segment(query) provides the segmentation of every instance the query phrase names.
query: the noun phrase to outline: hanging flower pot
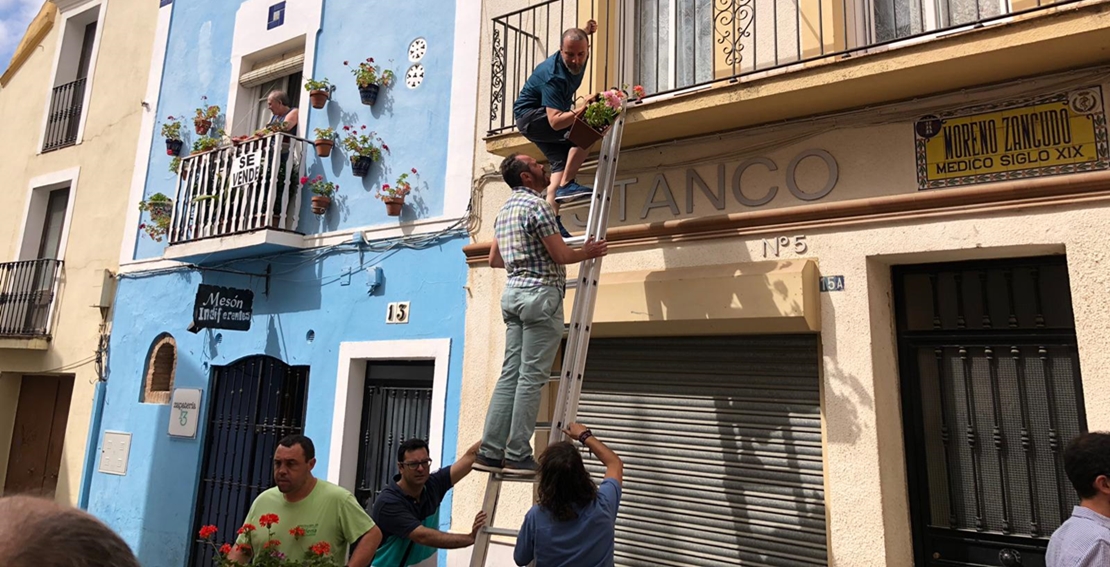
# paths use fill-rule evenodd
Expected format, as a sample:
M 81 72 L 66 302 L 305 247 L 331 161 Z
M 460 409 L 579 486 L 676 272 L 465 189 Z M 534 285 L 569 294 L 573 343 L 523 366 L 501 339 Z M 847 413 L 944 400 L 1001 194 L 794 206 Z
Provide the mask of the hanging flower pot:
M 319 109 L 323 109 L 330 97 L 329 92 L 325 90 L 311 90 L 309 94 L 312 108 Z
M 576 117 L 569 131 L 566 135 L 566 138 L 575 145 L 583 149 L 588 149 L 595 143 L 603 137 L 609 128 L 608 125 L 599 130 L 594 128 L 580 118 Z
M 320 215 L 325 214 L 331 203 L 330 197 L 320 195 L 316 195 L 311 198 L 312 210 L 314 214 Z
M 364 86 L 360 86 L 359 90 L 361 101 L 364 105 L 373 106 L 377 99 L 380 89 L 379 85 L 374 84 Z
M 386 196 L 381 199 L 386 204 L 387 215 L 392 216 L 400 216 L 401 214 L 404 203 L 404 197 L 396 197 Z
M 194 122 L 196 134 L 200 136 L 206 136 L 212 124 L 211 121 L 207 120 L 198 120 Z
M 317 155 L 324 158 L 329 157 L 334 145 L 334 141 L 330 139 L 317 139 L 314 143 Z
M 179 156 L 183 145 L 183 141 L 179 139 L 166 139 L 167 155 L 175 156 Z
M 373 159 L 368 156 L 355 156 L 351 158 L 353 172 L 355 176 L 360 177 L 366 176 L 370 169 L 373 163 Z

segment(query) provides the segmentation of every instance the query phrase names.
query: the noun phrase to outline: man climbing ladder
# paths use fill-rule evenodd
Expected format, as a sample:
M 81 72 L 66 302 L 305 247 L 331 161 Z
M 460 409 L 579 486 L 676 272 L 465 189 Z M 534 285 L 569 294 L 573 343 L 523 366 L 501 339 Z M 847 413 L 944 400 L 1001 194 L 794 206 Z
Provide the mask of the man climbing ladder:
M 524 85 L 513 107 L 516 126 L 522 135 L 537 146 L 551 165 L 551 177 L 544 196 L 558 215 L 559 203 L 583 198 L 591 195 L 592 189 L 576 183 L 576 175 L 588 154 L 588 149 L 577 147 L 564 137 L 577 117 L 583 113 L 590 100 L 580 108 L 572 111 L 575 94 L 581 85 L 588 60 L 590 48 L 589 38 L 597 29 L 597 21 L 589 20 L 584 29 L 570 28 L 562 33 L 560 50 L 539 64 Z M 558 216 L 555 217 L 561 234 L 570 238 Z
M 484 433 L 475 468 L 492 472 L 505 468 L 506 472 L 533 474 L 537 467 L 531 446 L 542 387 L 547 383 L 563 331 L 563 298 L 566 281 L 565 265 L 604 255 L 607 251 L 607 242 L 588 240 L 580 250 L 571 249 L 558 233 L 551 205 L 539 196 L 548 187 L 550 179 L 543 167 L 528 155 L 513 154 L 503 161 L 500 168 L 503 178 L 514 191 L 495 219 L 495 236 L 490 253 L 490 266 L 507 269 L 508 276 L 501 303 L 506 329 L 505 357 L 501 374 L 494 391 L 487 414 Z

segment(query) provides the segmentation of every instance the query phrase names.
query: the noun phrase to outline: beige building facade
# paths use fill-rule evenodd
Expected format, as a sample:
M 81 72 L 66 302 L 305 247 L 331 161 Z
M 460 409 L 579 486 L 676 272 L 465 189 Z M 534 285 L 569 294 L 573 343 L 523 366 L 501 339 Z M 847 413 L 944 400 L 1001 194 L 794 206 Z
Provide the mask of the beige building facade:
M 715 3 L 702 17 L 712 33 L 660 20 L 665 3 L 578 4 L 570 20 L 549 23 L 522 3 L 487 2 L 481 101 L 491 121 L 475 159 L 480 223 L 467 250 L 470 273 L 460 448 L 481 437 L 487 403 L 500 371 L 504 332 L 498 305 L 506 274 L 487 265 L 493 219 L 510 191 L 493 172 L 503 156 L 518 151 L 539 155 L 511 126 L 511 104 L 521 83 L 514 66 L 521 29 L 534 44 L 554 45 L 544 30 L 593 16 L 602 22 L 594 44 L 591 84 L 644 84 L 649 96 L 629 108 L 619 166 L 579 417 L 623 457 L 627 466 L 616 540 L 616 565 L 1043 565 L 1048 536 L 1070 513 L 1076 498 L 1062 471 L 1061 451 L 1081 431 L 1110 429 L 1107 277 L 1103 234 L 1110 217 L 1110 151 L 1106 126 L 1107 60 L 1095 47 L 1110 38 L 1110 4 L 1103 2 L 954 2 L 895 2 L 895 14 L 868 3 L 805 1 L 769 20 L 770 3 Z M 485 477 L 473 475 L 455 489 L 454 521 L 464 526 L 480 507 Z M 515 527 L 531 499 L 527 488 L 514 486 L 497 524 Z M 561 213 L 571 232 L 581 232 L 585 210 L 568 208 Z M 468 551 L 449 554 L 449 564 L 466 565 Z M 729 52 L 725 37 L 748 30 Z M 494 564 L 512 564 L 503 545 Z
M 140 125 L 149 130 L 154 119 L 144 107 L 157 10 L 155 3 L 126 0 L 61 0 L 46 3 L 29 28 L 0 81 L 0 115 L 6 127 L 0 146 L 0 173 L 7 187 L 0 195 L 0 391 L 0 494 L 33 493 L 76 505 L 84 495 L 82 478 L 97 461 L 87 454 L 88 432 L 104 382 L 114 281 L 137 148 L 141 145 Z

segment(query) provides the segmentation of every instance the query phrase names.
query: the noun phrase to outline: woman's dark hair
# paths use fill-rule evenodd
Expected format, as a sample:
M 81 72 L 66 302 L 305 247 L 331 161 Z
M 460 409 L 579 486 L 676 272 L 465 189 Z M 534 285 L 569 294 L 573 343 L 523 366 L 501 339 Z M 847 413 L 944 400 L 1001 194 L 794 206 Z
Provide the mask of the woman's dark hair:
M 578 515 L 577 510 L 594 501 L 597 495 L 597 488 L 584 466 L 580 453 L 572 443 L 564 441 L 549 446 L 539 458 L 538 479 L 538 504 L 548 511 L 559 521 L 574 520 Z

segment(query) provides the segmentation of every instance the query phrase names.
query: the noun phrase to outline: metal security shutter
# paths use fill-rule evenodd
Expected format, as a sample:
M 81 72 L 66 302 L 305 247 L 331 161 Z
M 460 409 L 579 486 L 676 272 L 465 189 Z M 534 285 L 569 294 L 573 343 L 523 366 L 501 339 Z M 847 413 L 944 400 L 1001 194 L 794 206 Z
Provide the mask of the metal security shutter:
M 616 564 L 620 566 L 682 566 L 761 565 L 779 566 L 826 565 L 827 557 L 819 392 L 817 336 L 699 337 L 596 339 L 591 341 L 578 417 L 624 459 L 624 490 L 616 527 Z M 592 456 L 586 463 L 599 481 L 604 469 Z
M 241 85 L 248 88 L 257 86 L 287 75 L 302 71 L 304 64 L 304 54 L 300 53 L 261 63 L 252 70 L 241 75 L 240 80 Z

